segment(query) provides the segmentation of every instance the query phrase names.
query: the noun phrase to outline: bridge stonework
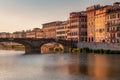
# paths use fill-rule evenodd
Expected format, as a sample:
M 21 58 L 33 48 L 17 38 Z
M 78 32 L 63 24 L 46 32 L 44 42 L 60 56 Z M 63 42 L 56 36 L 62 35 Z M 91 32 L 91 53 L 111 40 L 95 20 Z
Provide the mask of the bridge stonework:
M 45 44 L 53 42 L 61 44 L 64 48 L 64 53 L 68 53 L 69 52 L 69 48 L 75 47 L 73 46 L 73 42 L 68 40 L 62 40 L 48 39 L 43 39 L 29 38 L 0 38 L 0 42 L 13 42 L 21 44 L 25 46 L 25 53 L 28 54 L 38 54 L 39 53 L 40 55 L 41 51 L 41 47 Z

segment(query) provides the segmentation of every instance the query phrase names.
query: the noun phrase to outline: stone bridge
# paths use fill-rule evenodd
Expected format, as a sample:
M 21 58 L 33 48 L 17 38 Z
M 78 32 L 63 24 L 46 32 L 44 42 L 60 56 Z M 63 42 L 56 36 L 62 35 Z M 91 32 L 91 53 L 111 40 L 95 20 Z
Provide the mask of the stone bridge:
M 76 45 L 72 40 L 61 40 L 57 39 L 59 40 L 53 39 L 43 39 L 29 38 L 0 38 L 0 42 L 13 42 L 21 44 L 25 46 L 25 53 L 28 54 L 32 54 L 41 53 L 41 49 L 42 45 L 53 42 L 61 44 L 64 48 L 64 52 L 66 53 L 69 52 L 69 48 L 71 48 L 76 47 L 77 43 Z

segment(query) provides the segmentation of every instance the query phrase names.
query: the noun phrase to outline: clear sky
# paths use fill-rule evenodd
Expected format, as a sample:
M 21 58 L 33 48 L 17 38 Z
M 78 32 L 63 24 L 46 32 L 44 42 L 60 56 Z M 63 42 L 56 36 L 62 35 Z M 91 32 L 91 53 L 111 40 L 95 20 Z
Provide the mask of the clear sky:
M 81 11 L 86 9 L 86 7 L 91 6 L 96 4 L 107 5 L 111 4 L 115 2 L 120 2 L 120 0 L 0 0 L 0 32 L 11 32 L 25 30 L 32 29 L 36 27 L 37 27 L 41 28 L 42 26 L 41 24 L 45 23 L 59 20 L 63 21 L 68 19 L 69 15 L 70 12 L 74 12 Z

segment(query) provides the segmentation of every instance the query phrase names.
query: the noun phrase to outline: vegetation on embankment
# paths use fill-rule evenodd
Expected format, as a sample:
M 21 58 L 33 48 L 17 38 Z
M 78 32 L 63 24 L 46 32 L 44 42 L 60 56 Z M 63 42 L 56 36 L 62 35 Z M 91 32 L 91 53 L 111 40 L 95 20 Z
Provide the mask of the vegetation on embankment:
M 95 49 L 83 48 L 70 48 L 69 51 L 71 53 L 84 53 L 89 54 L 89 53 L 102 54 L 120 54 L 120 49 L 119 51 L 115 50 L 109 50 L 99 49 Z

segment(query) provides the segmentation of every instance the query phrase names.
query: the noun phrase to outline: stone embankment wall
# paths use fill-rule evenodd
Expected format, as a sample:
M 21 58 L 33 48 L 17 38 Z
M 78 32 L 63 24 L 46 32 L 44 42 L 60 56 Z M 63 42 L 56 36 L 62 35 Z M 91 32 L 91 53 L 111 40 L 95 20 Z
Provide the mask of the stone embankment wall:
M 78 48 L 83 48 L 87 47 L 91 49 L 98 49 L 111 50 L 120 50 L 120 43 L 108 43 L 94 42 L 82 42 L 78 43 Z

